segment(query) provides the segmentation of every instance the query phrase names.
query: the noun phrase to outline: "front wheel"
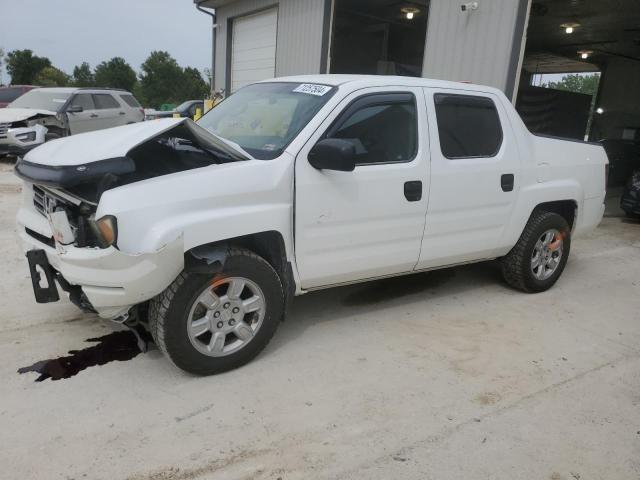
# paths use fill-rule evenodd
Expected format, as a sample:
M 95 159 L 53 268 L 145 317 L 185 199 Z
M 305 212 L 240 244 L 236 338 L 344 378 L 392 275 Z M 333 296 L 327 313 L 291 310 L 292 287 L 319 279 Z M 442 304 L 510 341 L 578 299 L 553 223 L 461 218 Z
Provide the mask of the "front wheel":
M 201 375 L 207 375 L 224 372 L 241 366 L 253 359 L 269 342 L 281 321 L 284 309 L 284 294 L 279 276 L 269 263 L 254 253 L 244 249 L 230 248 L 222 273 L 210 275 L 182 272 L 166 290 L 151 301 L 149 316 L 149 328 L 156 343 L 175 365 L 188 372 Z
M 571 240 L 570 228 L 565 219 L 556 213 L 537 211 L 531 217 L 517 243 L 509 253 L 501 259 L 501 264 L 503 276 L 506 282 L 513 287 L 528 293 L 533 293 L 545 291 L 555 284 L 564 269 L 569 255 Z

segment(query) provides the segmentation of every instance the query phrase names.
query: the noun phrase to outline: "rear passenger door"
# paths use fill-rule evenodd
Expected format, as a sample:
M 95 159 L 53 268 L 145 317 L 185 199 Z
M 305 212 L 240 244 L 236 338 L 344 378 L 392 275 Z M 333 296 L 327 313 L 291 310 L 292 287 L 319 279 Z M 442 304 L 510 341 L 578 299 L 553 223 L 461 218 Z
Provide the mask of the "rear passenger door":
M 332 112 L 301 150 L 296 159 L 295 172 L 295 245 L 297 266 L 303 288 L 312 288 L 411 271 L 418 261 L 427 210 L 429 154 L 426 118 L 422 88 L 399 87 L 361 89 L 347 96 Z M 353 171 L 317 170 L 308 162 L 308 153 L 317 142 L 325 138 L 339 138 L 353 143 L 356 149 L 357 165 Z
M 503 234 L 510 221 L 518 191 L 521 168 L 518 150 L 507 114 L 499 98 L 494 94 L 475 91 L 437 89 L 427 88 L 425 92 L 430 129 L 431 155 L 431 186 L 425 233 L 417 269 L 427 268 L 493 257 L 504 254 L 505 242 Z
M 103 129 L 123 125 L 127 123 L 125 110 L 115 98 L 110 93 L 94 93 L 93 98 L 96 108 L 96 112 L 99 118 L 95 124 L 97 129 Z

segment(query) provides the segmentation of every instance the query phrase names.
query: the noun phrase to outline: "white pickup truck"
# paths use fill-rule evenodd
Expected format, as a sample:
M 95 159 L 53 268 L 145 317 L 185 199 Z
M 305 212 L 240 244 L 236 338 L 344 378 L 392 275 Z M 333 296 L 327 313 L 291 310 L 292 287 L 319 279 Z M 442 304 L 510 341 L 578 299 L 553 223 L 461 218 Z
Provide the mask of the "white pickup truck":
M 604 211 L 606 154 L 600 145 L 534 136 L 527 130 L 509 100 L 497 89 L 467 84 L 402 77 L 321 75 L 280 78 L 250 85 L 237 91 L 196 123 L 188 119 L 164 119 L 63 138 L 39 146 L 16 164 L 16 172 L 24 181 L 24 202 L 17 216 L 38 303 L 59 300 L 56 282 L 78 306 L 99 316 L 128 324 L 144 322 L 161 350 L 182 370 L 208 375 L 238 367 L 253 358 L 268 344 L 294 295 L 329 287 L 498 258 L 507 283 L 525 292 L 541 292 L 551 287 L 562 273 L 569 254 L 571 238 L 597 227 Z

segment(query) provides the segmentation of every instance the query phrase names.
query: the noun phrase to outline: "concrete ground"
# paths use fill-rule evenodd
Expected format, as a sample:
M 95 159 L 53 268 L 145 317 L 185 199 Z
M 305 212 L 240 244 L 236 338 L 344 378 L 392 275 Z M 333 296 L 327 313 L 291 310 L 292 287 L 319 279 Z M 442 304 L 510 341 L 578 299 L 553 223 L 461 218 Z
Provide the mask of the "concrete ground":
M 145 480 L 212 479 L 555 479 L 640 479 L 640 224 L 608 216 L 596 232 L 573 243 L 570 262 L 558 284 L 546 294 L 527 295 L 506 288 L 492 262 L 314 293 L 296 299 L 293 312 L 266 350 L 248 366 L 219 376 L 198 379 L 174 369 L 157 351 L 87 369 L 68 379 L 35 383 L 36 373 L 17 374 L 18 368 L 88 346 L 84 340 L 110 332 L 113 327 L 77 311 L 67 301 L 40 306 L 34 302 L 25 262 L 15 240 L 13 216 L 18 203 L 18 185 L 7 172 L 0 172 L 0 252 L 4 263 L 0 287 L 0 479 L 120 479 Z

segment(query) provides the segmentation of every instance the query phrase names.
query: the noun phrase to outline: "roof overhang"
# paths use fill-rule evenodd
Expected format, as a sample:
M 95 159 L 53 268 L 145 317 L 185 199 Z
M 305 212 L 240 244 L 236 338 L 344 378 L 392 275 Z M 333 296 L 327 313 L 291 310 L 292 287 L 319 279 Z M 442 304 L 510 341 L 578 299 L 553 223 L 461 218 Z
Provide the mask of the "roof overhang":
M 215 9 L 235 2 L 239 0 L 193 0 L 193 3 L 198 4 L 200 4 L 202 7 Z

